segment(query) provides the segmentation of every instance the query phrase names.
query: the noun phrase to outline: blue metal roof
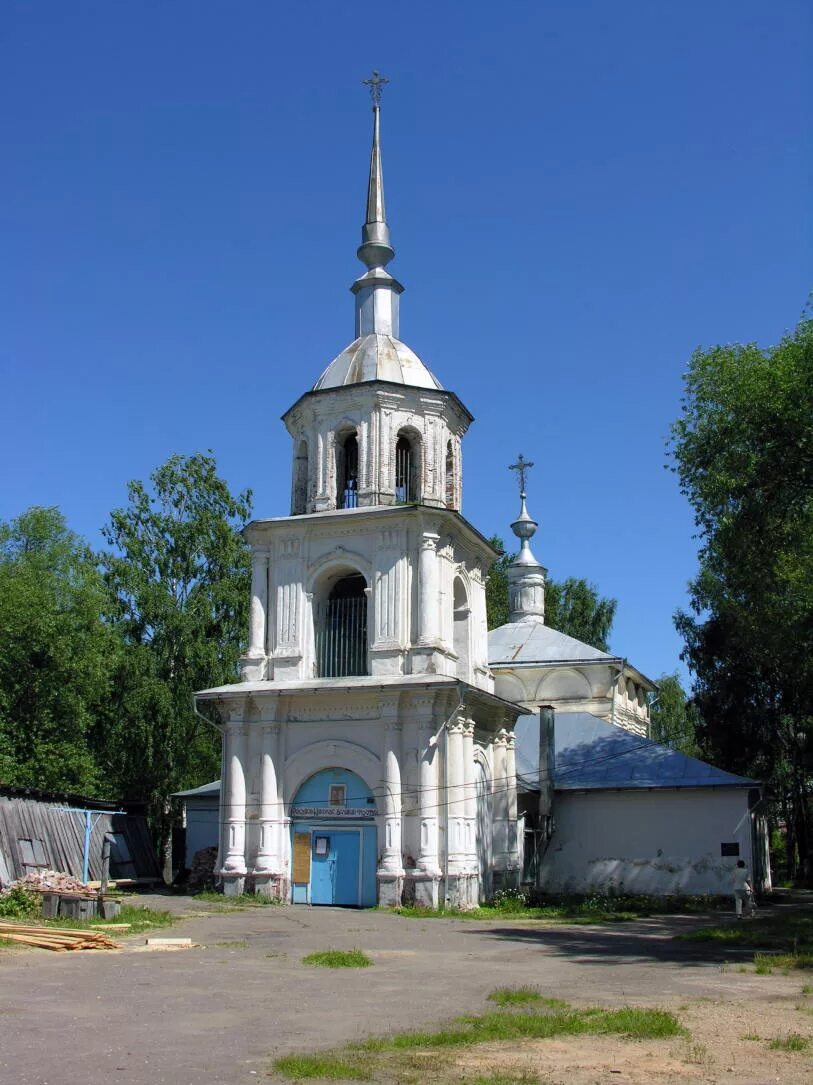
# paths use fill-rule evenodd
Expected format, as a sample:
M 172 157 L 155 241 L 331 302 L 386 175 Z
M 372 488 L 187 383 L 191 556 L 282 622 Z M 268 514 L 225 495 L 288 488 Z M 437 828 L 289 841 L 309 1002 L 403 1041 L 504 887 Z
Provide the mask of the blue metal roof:
M 588 713 L 561 713 L 556 713 L 554 731 L 555 756 L 554 785 L 556 790 L 684 788 L 715 787 L 758 787 L 757 781 L 732 774 L 604 721 Z M 539 718 L 538 713 L 520 716 L 516 725 L 517 772 L 521 783 L 531 790 L 538 789 L 538 756 Z

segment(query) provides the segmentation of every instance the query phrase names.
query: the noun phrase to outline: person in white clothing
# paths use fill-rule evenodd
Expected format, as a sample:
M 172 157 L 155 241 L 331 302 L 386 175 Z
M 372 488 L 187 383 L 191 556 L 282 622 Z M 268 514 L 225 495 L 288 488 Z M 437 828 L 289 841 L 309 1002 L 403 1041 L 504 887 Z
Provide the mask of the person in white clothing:
M 734 894 L 735 907 L 737 918 L 741 920 L 743 913 L 743 904 L 745 903 L 748 915 L 753 915 L 755 910 L 753 892 L 750 874 L 744 860 L 740 859 L 734 869 L 732 877 Z

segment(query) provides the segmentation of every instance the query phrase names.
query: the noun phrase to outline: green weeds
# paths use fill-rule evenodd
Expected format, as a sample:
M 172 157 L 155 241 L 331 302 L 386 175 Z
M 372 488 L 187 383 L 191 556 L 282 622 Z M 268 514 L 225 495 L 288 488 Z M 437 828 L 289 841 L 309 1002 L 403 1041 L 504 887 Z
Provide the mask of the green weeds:
M 576 1008 L 556 999 L 544 999 L 529 988 L 503 989 L 492 992 L 491 1000 L 506 1008 L 457 1018 L 438 1030 L 413 1031 L 375 1038 L 317 1055 L 286 1056 L 274 1062 L 275 1068 L 295 1080 L 323 1077 L 335 1080 L 343 1076 L 352 1080 L 370 1080 L 379 1073 L 402 1081 L 411 1080 L 406 1072 L 407 1067 L 423 1066 L 424 1071 L 429 1070 L 424 1053 L 442 1054 L 444 1050 L 479 1044 L 582 1035 L 613 1035 L 628 1039 L 662 1039 L 686 1035 L 686 1031 L 671 1012 L 656 1009 L 626 1008 L 611 1010 L 598 1007 Z M 533 1077 L 502 1074 L 487 1076 L 475 1080 L 498 1085 L 536 1081 Z M 432 1069 L 436 1079 L 438 1064 L 433 1054 Z M 415 1081 L 427 1080 L 419 1075 Z M 415 1059 L 423 1053 L 423 1060 Z
M 541 1001 L 542 996 L 537 990 L 528 986 L 509 988 L 499 988 L 489 994 L 487 999 L 501 1006 L 518 1005 Z M 545 1000 L 548 1005 L 549 1000 Z
M 371 966 L 373 962 L 364 952 L 357 948 L 349 951 L 331 950 L 312 953 L 302 958 L 302 963 L 311 966 L 331 968 L 362 968 Z
M 791 1033 L 784 1037 L 778 1037 L 770 1041 L 768 1046 L 772 1050 L 777 1050 L 791 1052 L 802 1052 L 807 1050 L 810 1045 L 810 1039 L 798 1033 Z

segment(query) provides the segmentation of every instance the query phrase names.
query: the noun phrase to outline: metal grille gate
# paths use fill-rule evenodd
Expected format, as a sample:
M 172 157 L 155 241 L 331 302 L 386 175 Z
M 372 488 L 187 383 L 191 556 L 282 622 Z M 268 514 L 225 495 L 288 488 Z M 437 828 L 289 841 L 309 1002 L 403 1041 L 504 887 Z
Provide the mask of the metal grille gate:
M 367 674 L 367 595 L 352 597 L 330 599 L 316 607 L 316 652 L 318 677 L 340 677 Z

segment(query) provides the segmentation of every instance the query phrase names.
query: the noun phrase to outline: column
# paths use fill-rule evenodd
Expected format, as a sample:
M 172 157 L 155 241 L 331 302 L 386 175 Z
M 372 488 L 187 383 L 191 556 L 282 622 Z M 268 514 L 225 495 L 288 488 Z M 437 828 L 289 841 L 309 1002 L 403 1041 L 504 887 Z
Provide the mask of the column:
M 432 532 L 424 532 L 421 536 L 418 573 L 419 583 L 418 645 L 435 645 L 438 640 L 439 595 L 438 591 L 437 546 L 440 536 Z
M 224 731 L 226 746 L 226 778 L 224 782 L 223 820 L 226 838 L 225 843 L 225 856 L 221 873 L 224 877 L 224 891 L 229 894 L 239 894 L 243 889 L 243 879 L 246 872 L 245 854 L 246 802 L 245 763 L 247 740 L 247 729 L 244 722 L 243 712 L 242 708 L 231 711 Z
M 256 874 L 279 873 L 279 864 L 277 823 L 279 819 L 277 784 L 277 772 L 280 725 L 276 723 L 263 723 L 261 730 L 261 745 L 259 829 L 259 845 L 254 868 Z
M 462 738 L 463 756 L 464 790 L 464 806 L 466 849 L 469 860 L 470 869 L 476 871 L 478 867 L 476 832 L 477 802 L 474 751 L 474 737 L 475 725 L 474 720 L 467 718 Z
M 494 737 L 492 745 L 493 757 L 493 800 L 494 822 L 494 861 L 496 869 L 502 871 L 507 867 L 509 860 L 508 804 L 507 749 L 508 732 L 503 728 Z
M 417 866 L 418 870 L 432 876 L 440 875 L 438 849 L 438 810 L 440 806 L 438 783 L 438 752 L 434 726 L 430 725 L 419 730 L 420 756 L 420 844 Z
M 401 748 L 401 724 L 393 719 L 387 719 L 384 724 L 384 734 L 382 765 L 383 769 L 382 787 L 383 793 L 384 821 L 383 825 L 384 835 L 382 854 L 377 874 L 379 905 L 394 907 L 400 906 L 404 873 L 401 836 L 401 813 L 402 809 L 400 760 Z
M 252 573 L 251 578 L 251 594 L 249 639 L 248 656 L 252 658 L 265 657 L 266 625 L 266 619 L 268 599 L 268 566 L 269 556 L 266 549 L 257 548 L 252 551 L 251 560 Z
M 467 865 L 465 830 L 464 775 L 463 756 L 463 736 L 466 725 L 464 718 L 456 717 L 447 724 L 445 749 L 446 757 L 447 869 L 450 876 L 455 876 L 465 872 Z M 450 889 L 447 885 L 447 896 Z
M 467 879 L 465 901 L 469 908 L 476 908 L 480 903 L 480 860 L 478 854 L 477 823 L 478 819 L 478 802 L 477 779 L 475 772 L 478 766 L 474 764 L 474 719 L 467 719 L 462 738 L 463 770 L 463 804 L 466 821 L 466 853 L 469 878 Z M 487 848 L 487 842 L 483 840 L 483 846 Z
M 505 774 L 506 798 L 506 810 L 508 830 L 508 860 L 507 867 L 512 873 L 512 885 L 519 885 L 519 852 L 517 810 L 515 734 L 513 731 L 507 731 L 505 764 L 506 768 Z

